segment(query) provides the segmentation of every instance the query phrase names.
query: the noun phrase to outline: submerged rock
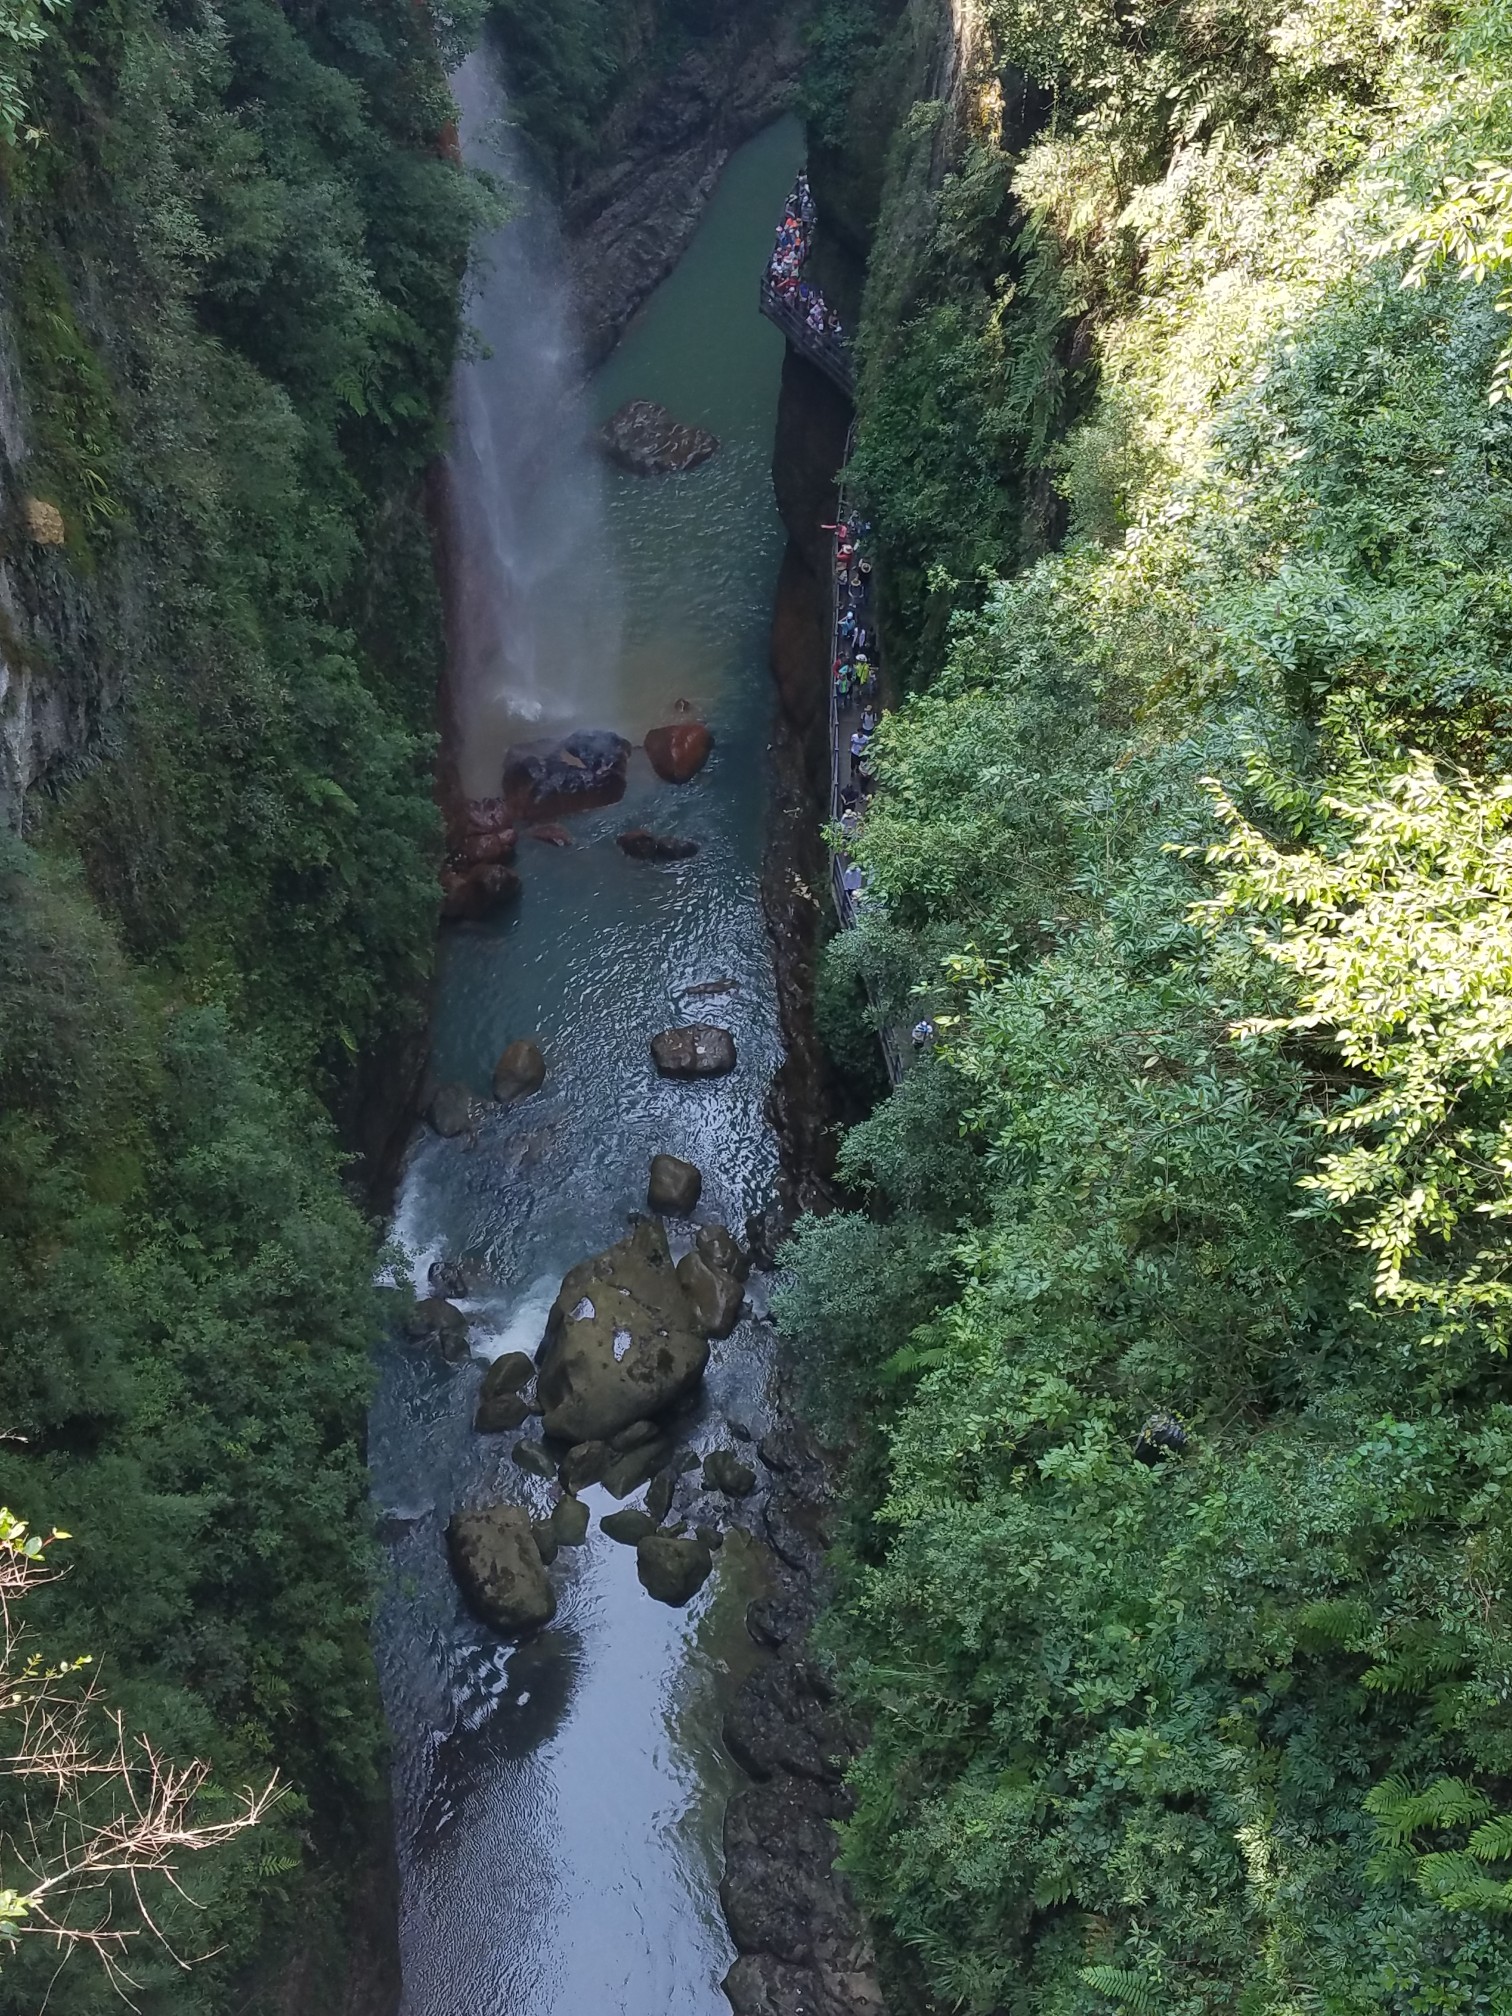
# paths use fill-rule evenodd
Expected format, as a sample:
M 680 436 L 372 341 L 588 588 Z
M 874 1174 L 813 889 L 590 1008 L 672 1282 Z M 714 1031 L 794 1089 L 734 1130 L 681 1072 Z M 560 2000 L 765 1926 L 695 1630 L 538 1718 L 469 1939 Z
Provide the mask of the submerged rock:
M 436 1133 L 444 1138 L 452 1138 L 470 1132 L 474 1124 L 475 1106 L 472 1094 L 465 1085 L 449 1083 L 440 1087 L 431 1101 L 427 1115 L 430 1125 Z
M 511 1457 L 516 1466 L 527 1473 L 544 1479 L 555 1479 L 557 1470 L 556 1461 L 542 1443 L 530 1440 L 519 1440 L 512 1448 Z
M 662 1076 L 685 1079 L 724 1075 L 734 1070 L 737 1060 L 735 1041 L 731 1032 L 716 1025 L 694 1023 L 661 1032 L 651 1040 L 651 1051 L 656 1068 Z
M 679 1607 L 689 1601 L 707 1578 L 712 1568 L 712 1553 L 696 1539 L 651 1533 L 637 1544 L 637 1573 L 642 1585 L 654 1599 L 672 1607 Z
M 454 1514 L 447 1527 L 447 1542 L 454 1575 L 470 1607 L 485 1622 L 505 1636 L 515 1636 L 548 1623 L 555 1614 L 556 1598 L 545 1573 L 528 1514 L 519 1505 L 503 1504 Z
M 631 745 L 624 737 L 607 730 L 579 730 L 560 738 L 543 738 L 514 745 L 506 751 L 503 770 L 503 802 L 513 819 L 536 821 L 616 803 L 624 794 Z
M 497 1061 L 492 1080 L 495 1099 L 506 1105 L 539 1090 L 546 1076 L 546 1065 L 539 1043 L 526 1037 L 510 1043 Z
M 485 863 L 466 869 L 443 869 L 440 879 L 442 892 L 441 913 L 444 922 L 483 921 L 519 899 L 522 887 L 520 876 L 516 870 L 501 863 Z
M 530 837 L 540 843 L 560 849 L 571 849 L 574 845 L 572 837 L 565 827 L 556 823 L 533 825 L 529 830 Z
M 702 1173 L 695 1164 L 667 1154 L 658 1154 L 652 1158 L 648 1187 L 648 1204 L 653 1211 L 686 1217 L 695 1209 L 702 1191 Z
M 629 1238 L 569 1270 L 551 1310 L 538 1360 L 537 1386 L 546 1434 L 575 1442 L 607 1438 L 637 1420 L 662 1414 L 699 1384 L 708 1361 L 708 1348 L 674 1270 L 664 1229 L 658 1220 L 644 1220 Z
M 611 1539 L 622 1544 L 635 1545 L 647 1536 L 655 1532 L 658 1522 L 640 1508 L 627 1508 L 601 1517 L 600 1528 Z
M 657 776 L 667 783 L 681 784 L 688 781 L 705 765 L 713 745 L 713 732 L 703 723 L 691 720 L 654 728 L 645 735 L 643 746 Z
M 549 1567 L 556 1559 L 560 1543 L 550 1519 L 533 1521 L 531 1531 L 543 1566 Z
M 409 1342 L 417 1346 L 435 1346 L 449 1362 L 459 1362 L 468 1355 L 468 1320 L 464 1313 L 442 1296 L 428 1296 L 416 1300 L 405 1319 L 405 1333 Z
M 677 1276 L 696 1314 L 699 1325 L 706 1337 L 718 1339 L 728 1336 L 738 1322 L 743 1299 L 742 1283 L 732 1275 L 714 1270 L 696 1250 L 684 1256 L 677 1266 Z
M 645 475 L 685 473 L 709 460 L 719 449 L 719 439 L 706 429 L 678 422 L 666 408 L 649 399 L 635 399 L 624 403 L 598 431 L 597 442 L 611 461 L 634 474 Z
M 617 835 L 617 844 L 626 855 L 634 859 L 657 861 L 683 860 L 695 857 L 700 850 L 699 842 L 675 836 L 659 835 L 644 828 L 634 828 Z
M 746 1497 L 755 1489 L 756 1475 L 754 1468 L 739 1457 L 734 1451 L 721 1449 L 710 1452 L 705 1456 L 702 1467 L 702 1479 L 705 1490 L 716 1490 L 733 1497 Z

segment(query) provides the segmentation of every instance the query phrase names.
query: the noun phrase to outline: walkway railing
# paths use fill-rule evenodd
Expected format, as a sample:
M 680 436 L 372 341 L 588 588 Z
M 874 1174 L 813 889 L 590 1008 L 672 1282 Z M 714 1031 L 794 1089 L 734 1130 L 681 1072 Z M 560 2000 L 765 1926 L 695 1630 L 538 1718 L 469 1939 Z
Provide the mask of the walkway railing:
M 846 749 L 834 667 L 843 654 L 840 624 L 845 611 L 838 562 L 840 535 L 837 531 L 832 540 L 830 649 L 827 671 L 829 690 L 830 782 L 830 819 L 838 827 L 843 813 L 843 763 Z M 904 1051 L 897 1032 L 882 1020 L 881 1009 L 871 980 L 863 975 L 868 1001 L 877 1020 L 879 1042 L 891 1084 L 897 1087 L 904 1073 Z M 832 854 L 832 891 L 838 923 L 843 930 L 854 927 L 858 913 L 857 895 L 845 885 L 851 863 L 842 849 Z M 873 636 L 877 667 L 881 665 L 880 639 L 873 610 L 868 626 Z M 836 523 L 843 525 L 847 519 L 846 499 L 841 490 Z M 845 459 L 848 464 L 855 431 L 854 423 L 846 440 Z
M 803 311 L 796 303 L 781 296 L 769 277 L 764 277 L 761 286 L 760 311 L 783 332 L 791 345 L 825 374 L 847 398 L 854 398 L 854 371 L 849 348 L 844 338 L 828 331 L 816 331 L 810 327 Z

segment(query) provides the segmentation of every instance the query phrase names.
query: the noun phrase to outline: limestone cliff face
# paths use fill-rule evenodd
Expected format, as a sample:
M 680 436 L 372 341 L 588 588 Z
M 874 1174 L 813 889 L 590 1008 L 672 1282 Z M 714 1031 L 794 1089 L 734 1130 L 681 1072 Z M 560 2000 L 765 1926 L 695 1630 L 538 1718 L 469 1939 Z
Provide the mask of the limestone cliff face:
M 657 0 L 641 0 L 636 11 L 627 68 L 637 80 L 617 99 L 605 121 L 592 159 L 568 164 L 562 206 L 587 362 L 597 362 L 608 352 L 635 310 L 669 272 L 685 249 L 731 151 L 787 109 L 802 61 L 810 0 L 768 0 L 764 6 L 717 0 L 704 31 L 690 40 L 670 66 L 649 61 L 652 46 L 665 27 Z

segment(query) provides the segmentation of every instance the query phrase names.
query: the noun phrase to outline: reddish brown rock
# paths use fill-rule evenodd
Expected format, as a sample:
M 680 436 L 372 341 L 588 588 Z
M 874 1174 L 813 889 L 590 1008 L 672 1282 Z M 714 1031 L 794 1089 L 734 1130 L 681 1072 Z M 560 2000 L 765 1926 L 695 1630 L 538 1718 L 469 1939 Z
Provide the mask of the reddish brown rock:
M 702 722 L 691 720 L 653 729 L 646 735 L 643 745 L 657 775 L 665 781 L 678 784 L 689 781 L 704 766 L 713 745 L 713 734 Z
M 506 751 L 503 769 L 504 803 L 512 817 L 536 822 L 617 802 L 624 796 L 630 743 L 611 731 L 578 730 L 561 737 L 549 737 L 513 745 Z
M 515 869 L 501 863 L 485 863 L 465 869 L 445 868 L 440 877 L 442 895 L 441 914 L 444 921 L 479 921 L 494 914 L 519 898 L 521 887 L 520 877 Z
M 544 824 L 533 826 L 528 829 L 531 838 L 543 844 L 559 848 L 571 848 L 574 844 L 571 836 L 561 824 Z

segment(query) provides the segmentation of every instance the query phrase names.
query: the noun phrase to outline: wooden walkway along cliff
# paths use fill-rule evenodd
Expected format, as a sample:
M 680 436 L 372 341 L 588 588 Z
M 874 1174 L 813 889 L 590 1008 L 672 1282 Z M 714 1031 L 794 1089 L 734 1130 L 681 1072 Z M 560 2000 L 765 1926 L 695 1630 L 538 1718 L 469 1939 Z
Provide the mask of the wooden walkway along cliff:
M 760 311 L 785 334 L 790 345 L 823 372 L 847 398 L 853 398 L 855 386 L 853 366 L 848 345 L 842 336 L 811 329 L 799 305 L 781 297 L 769 275 L 763 275 L 760 296 Z

